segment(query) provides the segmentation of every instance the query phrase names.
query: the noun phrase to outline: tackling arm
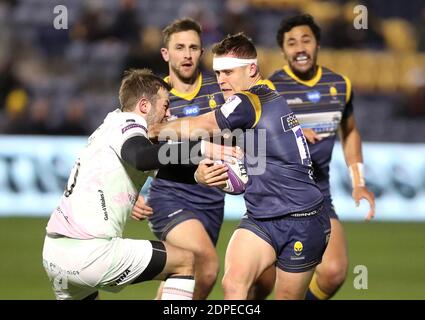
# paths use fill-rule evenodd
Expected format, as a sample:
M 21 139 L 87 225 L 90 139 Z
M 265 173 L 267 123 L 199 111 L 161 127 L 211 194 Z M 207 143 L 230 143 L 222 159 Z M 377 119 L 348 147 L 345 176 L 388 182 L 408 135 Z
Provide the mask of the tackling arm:
M 149 137 L 154 139 L 159 138 L 159 140 L 163 140 L 167 137 L 182 139 L 190 139 L 207 138 L 211 136 L 215 130 L 220 130 L 216 119 L 215 112 L 212 111 L 199 116 L 194 117 L 190 117 L 152 126 L 149 129 Z

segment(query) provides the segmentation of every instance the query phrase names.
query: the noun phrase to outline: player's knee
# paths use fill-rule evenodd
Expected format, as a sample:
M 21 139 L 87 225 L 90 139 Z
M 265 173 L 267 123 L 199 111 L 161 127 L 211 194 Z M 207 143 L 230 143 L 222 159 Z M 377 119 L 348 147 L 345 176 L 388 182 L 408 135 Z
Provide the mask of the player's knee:
M 181 250 L 179 254 L 180 256 L 179 262 L 180 262 L 175 271 L 175 274 L 188 275 L 193 275 L 194 273 L 194 260 L 195 262 L 194 254 L 190 251 L 182 249 L 179 250 Z
M 222 286 L 224 293 L 244 292 L 248 293 L 250 283 L 248 278 L 247 275 L 238 268 L 233 268 L 235 269 L 228 269 L 224 276 L 223 277 L 222 282 Z
M 195 268 L 197 273 L 199 272 L 200 276 L 202 277 L 204 282 L 215 282 L 217 276 L 219 271 L 219 261 L 218 256 L 215 250 L 207 250 L 204 252 L 195 252 Z
M 329 263 L 325 266 L 327 267 L 322 270 L 322 276 L 330 287 L 339 288 L 344 282 L 346 278 L 348 269 L 348 264 L 347 264 L 343 262 L 334 261 Z
M 200 286 L 208 288 L 213 286 L 215 284 L 218 274 L 218 269 L 209 269 L 205 270 L 197 277 L 197 282 L 198 282 Z

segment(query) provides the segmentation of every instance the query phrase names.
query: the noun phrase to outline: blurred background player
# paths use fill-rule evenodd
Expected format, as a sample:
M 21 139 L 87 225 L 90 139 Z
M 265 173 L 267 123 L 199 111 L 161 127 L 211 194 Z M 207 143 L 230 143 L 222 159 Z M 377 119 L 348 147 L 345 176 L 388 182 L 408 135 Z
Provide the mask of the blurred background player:
M 329 166 L 337 131 L 339 133 L 345 159 L 352 181 L 352 196 L 357 205 L 362 198 L 366 199 L 370 205 L 370 210 L 365 218 L 369 220 L 373 218 L 375 211 L 374 195 L 366 186 L 363 171 L 363 160 L 361 146 L 361 138 L 357 128 L 353 112 L 353 95 L 350 79 L 317 64 L 318 53 L 320 46 L 321 31 L 311 15 L 304 14 L 290 17 L 281 21 L 276 38 L 278 45 L 281 49 L 288 64 L 276 72 L 269 78 L 275 86 L 277 91 L 282 94 L 300 122 L 307 140 L 313 164 L 315 179 L 324 196 L 324 209 L 331 219 L 332 231 L 329 243 L 324 255 L 322 263 L 317 267 L 307 294 L 307 299 L 328 299 L 333 296 L 345 280 L 348 267 L 348 258 L 346 241 L 342 225 L 334 209 L 330 192 L 329 177 Z
M 217 188 L 211 188 L 201 185 L 176 182 L 176 178 L 181 177 L 180 181 L 193 178 L 197 166 L 180 166 L 174 165 L 160 170 L 150 186 L 148 203 L 153 210 L 153 215 L 149 214 L 149 209 L 141 196 L 136 204 L 133 213 L 133 218 L 143 218 L 149 215 L 149 224 L 151 229 L 158 238 L 176 246 L 184 248 L 194 253 L 195 257 L 195 273 L 196 285 L 194 293 L 194 299 L 206 299 L 215 283 L 219 269 L 218 256 L 215 249 L 224 214 L 224 192 Z M 170 112 L 173 117 L 178 118 L 203 114 L 221 106 L 224 101 L 223 96 L 214 75 L 200 71 L 200 61 L 203 51 L 201 36 L 201 26 L 195 21 L 191 19 L 181 19 L 173 22 L 163 30 L 163 47 L 161 51 L 163 59 L 169 64 L 169 76 L 164 80 L 172 86 L 170 97 Z
M 244 195 L 247 212 L 243 217 L 238 228 L 233 234 L 227 249 L 225 263 L 225 272 L 222 283 L 225 299 L 247 299 L 250 287 L 268 267 L 277 265 L 277 281 L 279 289 L 276 293 L 276 299 L 304 299 L 316 265 L 320 263 L 330 232 L 329 215 L 322 213 L 323 197 L 311 174 L 311 162 L 304 136 L 295 115 L 291 112 L 284 99 L 263 83 L 257 65 L 257 52 L 251 40 L 241 33 L 225 38 L 213 47 L 213 67 L 226 102 L 220 109 L 197 117 L 169 122 L 152 128 L 149 134 L 157 135 L 163 130 L 173 130 L 184 138 L 195 133 L 200 128 L 212 133 L 216 130 L 241 129 L 245 132 L 253 129 L 254 140 L 258 142 L 255 150 L 245 150 L 247 158 L 246 165 L 250 178 Z M 256 172 L 260 157 L 264 157 L 263 172 Z M 265 141 L 259 140 L 260 132 L 267 132 Z M 207 181 L 206 176 L 197 181 Z M 259 156 L 260 149 L 266 152 Z M 183 132 L 182 127 L 190 129 Z

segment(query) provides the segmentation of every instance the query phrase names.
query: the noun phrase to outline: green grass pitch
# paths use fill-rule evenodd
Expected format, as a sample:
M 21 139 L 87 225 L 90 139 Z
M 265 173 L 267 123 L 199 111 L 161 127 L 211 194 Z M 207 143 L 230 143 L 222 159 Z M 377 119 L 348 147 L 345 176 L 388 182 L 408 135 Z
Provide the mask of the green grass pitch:
M 381 222 L 363 223 L 343 222 L 348 239 L 350 264 L 347 281 L 335 297 L 337 299 L 425 299 L 425 223 L 399 223 Z M 42 265 L 41 257 L 45 226 L 48 218 L 0 218 L 1 229 L 0 236 L 0 273 L 2 277 L 0 288 L 0 299 L 53 299 L 54 297 Z M 118 294 L 107 293 L 101 292 L 101 299 L 152 299 L 155 295 L 158 281 L 151 281 L 128 287 Z M 145 222 L 139 222 L 130 221 L 126 229 L 125 236 L 134 238 L 155 239 L 149 230 Z M 227 242 L 238 221 L 226 221 L 221 232 L 218 247 L 222 267 Z M 368 290 L 356 290 L 353 284 L 356 276 L 353 269 L 357 265 L 363 265 L 367 267 L 368 273 Z M 219 280 L 210 296 L 211 299 L 223 299 Z

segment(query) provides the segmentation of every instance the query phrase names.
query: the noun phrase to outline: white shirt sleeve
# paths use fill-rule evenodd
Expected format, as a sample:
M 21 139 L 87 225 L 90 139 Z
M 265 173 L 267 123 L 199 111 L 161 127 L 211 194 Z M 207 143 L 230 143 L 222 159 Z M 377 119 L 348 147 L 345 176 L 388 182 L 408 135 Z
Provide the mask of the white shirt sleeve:
M 129 139 L 133 137 L 138 136 L 148 137 L 147 129 L 147 125 L 145 119 L 135 114 L 129 113 L 124 113 L 120 118 L 116 126 L 114 126 L 114 132 L 112 140 L 110 144 L 112 148 L 120 157 L 122 145 Z

